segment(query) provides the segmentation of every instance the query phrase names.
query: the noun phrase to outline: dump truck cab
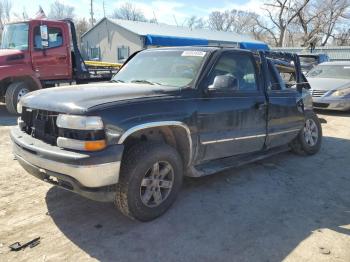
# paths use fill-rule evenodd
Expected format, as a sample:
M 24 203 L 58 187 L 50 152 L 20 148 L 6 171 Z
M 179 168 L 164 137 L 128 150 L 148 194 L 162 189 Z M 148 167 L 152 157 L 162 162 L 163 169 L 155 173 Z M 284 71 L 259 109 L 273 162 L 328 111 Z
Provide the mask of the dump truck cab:
M 47 87 L 52 87 L 61 83 L 69 83 L 73 82 L 80 83 L 91 81 L 91 75 L 82 57 L 77 44 L 77 40 L 74 23 L 70 20 L 61 20 L 33 19 L 33 20 L 11 23 L 5 25 L 1 43 L 0 58 L 0 98 L 4 101 L 9 112 L 13 113 L 17 113 L 16 108 L 19 99 L 28 92 Z M 106 75 L 100 75 L 93 80 L 109 80 L 116 71 L 113 72 L 109 70 Z

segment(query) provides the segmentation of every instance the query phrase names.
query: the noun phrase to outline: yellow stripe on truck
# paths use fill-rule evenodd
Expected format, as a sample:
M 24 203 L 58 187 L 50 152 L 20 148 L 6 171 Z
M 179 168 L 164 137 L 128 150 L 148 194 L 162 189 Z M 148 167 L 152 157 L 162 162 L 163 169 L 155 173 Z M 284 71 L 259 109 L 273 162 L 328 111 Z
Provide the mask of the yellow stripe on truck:
M 85 63 L 87 66 L 100 67 L 109 67 L 118 69 L 123 65 L 120 63 L 112 63 L 108 62 L 92 61 L 85 61 Z

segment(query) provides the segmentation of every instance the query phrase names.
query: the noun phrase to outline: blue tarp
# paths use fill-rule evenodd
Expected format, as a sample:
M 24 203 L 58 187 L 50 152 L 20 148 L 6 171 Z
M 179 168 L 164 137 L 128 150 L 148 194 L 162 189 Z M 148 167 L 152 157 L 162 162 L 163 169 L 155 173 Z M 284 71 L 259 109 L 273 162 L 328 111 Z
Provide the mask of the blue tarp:
M 145 44 L 145 45 L 162 46 L 181 46 L 202 45 L 208 45 L 208 40 L 205 39 L 195 38 L 174 37 L 170 36 L 150 35 L 146 35 Z
M 170 36 L 154 35 L 149 34 L 145 36 L 145 45 L 156 46 L 183 46 L 204 45 L 208 45 L 209 43 L 210 42 L 206 39 L 197 38 L 177 37 Z M 264 43 L 244 42 L 240 42 L 240 48 L 242 49 L 255 50 L 253 51 L 260 50 L 269 50 L 269 49 L 268 45 Z
M 269 48 L 267 44 L 263 43 L 246 42 L 241 42 L 240 44 L 240 48 L 242 49 L 246 49 L 255 51 L 260 50 L 269 50 Z

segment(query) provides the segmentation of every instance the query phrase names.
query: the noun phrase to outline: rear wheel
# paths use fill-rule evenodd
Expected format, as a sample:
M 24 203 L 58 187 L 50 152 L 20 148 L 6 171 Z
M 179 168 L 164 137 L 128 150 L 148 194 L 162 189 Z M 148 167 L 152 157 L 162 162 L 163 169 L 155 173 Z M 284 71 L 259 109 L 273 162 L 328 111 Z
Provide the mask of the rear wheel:
M 5 99 L 6 107 L 9 112 L 13 114 L 17 114 L 17 104 L 21 98 L 25 95 L 30 91 L 26 84 L 23 82 L 15 82 L 13 83 L 12 83 L 7 87 L 5 95 Z
M 181 158 L 176 150 L 172 147 L 166 144 L 160 143 L 149 143 L 148 142 L 134 146 L 124 154 L 120 177 L 117 186 L 117 191 L 115 204 L 121 212 L 130 217 L 142 221 L 148 221 L 156 218 L 164 213 L 174 202 L 181 186 L 183 177 L 183 168 Z
M 292 141 L 291 145 L 292 151 L 298 154 L 303 155 L 312 155 L 318 152 L 321 146 L 322 138 L 322 128 L 319 120 L 316 114 L 312 111 L 308 111 L 305 115 L 305 121 L 304 126 L 296 138 Z

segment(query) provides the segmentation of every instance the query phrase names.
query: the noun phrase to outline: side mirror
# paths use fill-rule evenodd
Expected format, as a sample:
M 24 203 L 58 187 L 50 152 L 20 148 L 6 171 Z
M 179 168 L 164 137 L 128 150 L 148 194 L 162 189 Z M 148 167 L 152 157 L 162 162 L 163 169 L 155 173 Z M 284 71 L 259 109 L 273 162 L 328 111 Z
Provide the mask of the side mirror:
M 237 90 L 239 89 L 238 84 L 238 80 L 234 77 L 231 75 L 219 75 L 214 78 L 214 80 L 213 84 L 208 86 L 209 91 L 210 90 L 223 89 L 233 90 Z
M 48 29 L 47 25 L 41 25 L 40 28 L 41 44 L 41 45 L 43 49 L 48 48 Z

